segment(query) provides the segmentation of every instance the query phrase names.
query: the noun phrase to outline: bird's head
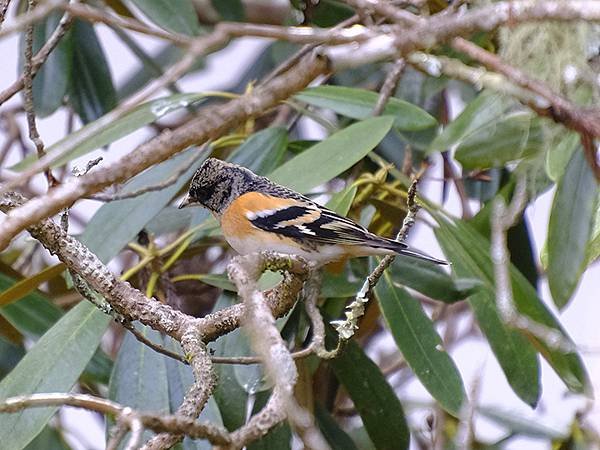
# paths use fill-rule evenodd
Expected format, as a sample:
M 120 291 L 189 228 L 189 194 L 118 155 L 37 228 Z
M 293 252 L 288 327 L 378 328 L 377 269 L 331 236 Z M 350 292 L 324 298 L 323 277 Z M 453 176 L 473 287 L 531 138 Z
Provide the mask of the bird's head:
M 234 200 L 247 191 L 256 175 L 249 170 L 240 166 L 222 161 L 215 158 L 208 158 L 198 169 L 192 178 L 188 192 L 182 201 L 179 206 L 180 209 L 188 206 L 199 205 L 205 207 L 218 216 L 220 216 Z

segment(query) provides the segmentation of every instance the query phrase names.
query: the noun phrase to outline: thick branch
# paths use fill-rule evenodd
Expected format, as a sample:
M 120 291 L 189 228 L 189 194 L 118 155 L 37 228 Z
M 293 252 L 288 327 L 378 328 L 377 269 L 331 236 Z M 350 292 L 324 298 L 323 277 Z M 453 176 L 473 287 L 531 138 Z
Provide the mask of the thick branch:
M 194 319 L 157 301 L 149 299 L 140 291 L 132 287 L 129 283 L 121 281 L 86 247 L 76 239 L 68 235 L 60 226 L 50 219 L 46 219 L 28 228 L 32 236 L 54 254 L 72 270 L 82 277 L 93 289 L 103 296 L 113 309 L 129 320 L 137 320 L 180 341 L 184 329 Z M 0 197 L 0 210 L 6 212 L 21 205 L 25 199 L 18 193 L 9 193 Z
M 302 439 L 306 448 L 316 449 L 329 448 L 314 425 L 312 416 L 297 404 L 293 394 L 298 375 L 294 361 L 275 324 L 275 319 L 272 314 L 256 284 L 260 276 L 266 269 L 285 270 L 295 258 L 283 255 L 264 253 L 262 254 L 252 254 L 235 258 L 228 267 L 229 278 L 237 285 L 239 295 L 244 301 L 246 309 L 244 316 L 244 326 L 249 334 L 253 349 L 262 360 L 267 374 L 274 384 L 273 394 L 265 408 L 239 430 L 232 434 L 234 446 L 242 447 L 252 440 L 262 436 L 282 420 L 287 417 Z

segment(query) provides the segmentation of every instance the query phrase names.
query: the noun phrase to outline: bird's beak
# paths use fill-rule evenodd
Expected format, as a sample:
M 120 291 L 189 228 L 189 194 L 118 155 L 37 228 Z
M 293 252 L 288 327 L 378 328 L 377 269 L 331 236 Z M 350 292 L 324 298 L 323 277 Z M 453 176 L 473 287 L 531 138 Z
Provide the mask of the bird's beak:
M 189 193 L 185 195 L 185 196 L 181 202 L 178 206 L 178 209 L 181 209 L 191 205 L 195 203 L 190 196 Z

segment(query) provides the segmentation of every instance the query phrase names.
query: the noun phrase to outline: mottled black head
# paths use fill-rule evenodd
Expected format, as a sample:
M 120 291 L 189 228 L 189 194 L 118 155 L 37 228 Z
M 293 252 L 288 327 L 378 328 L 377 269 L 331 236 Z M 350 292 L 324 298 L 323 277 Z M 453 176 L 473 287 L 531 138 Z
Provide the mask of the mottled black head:
M 241 195 L 249 191 L 254 181 L 259 177 L 249 170 L 243 167 L 213 158 L 208 158 L 195 173 L 191 181 L 188 193 L 179 206 L 179 208 L 194 205 L 200 205 L 205 207 L 217 215 L 221 215 L 224 210 L 237 198 Z

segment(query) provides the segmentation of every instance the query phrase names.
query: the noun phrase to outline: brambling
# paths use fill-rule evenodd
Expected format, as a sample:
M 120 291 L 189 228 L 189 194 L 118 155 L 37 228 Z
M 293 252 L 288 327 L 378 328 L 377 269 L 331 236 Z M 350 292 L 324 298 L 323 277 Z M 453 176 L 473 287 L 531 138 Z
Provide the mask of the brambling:
M 231 247 L 241 255 L 263 251 L 268 251 L 296 255 L 320 265 L 353 257 L 376 255 L 401 254 L 441 264 L 447 263 L 411 248 L 407 244 L 375 235 L 362 226 L 316 203 L 300 194 L 253 173 L 249 169 L 213 158 L 208 158 L 192 177 L 189 191 L 179 206 L 201 205 L 210 210 L 220 223 L 224 237 Z

